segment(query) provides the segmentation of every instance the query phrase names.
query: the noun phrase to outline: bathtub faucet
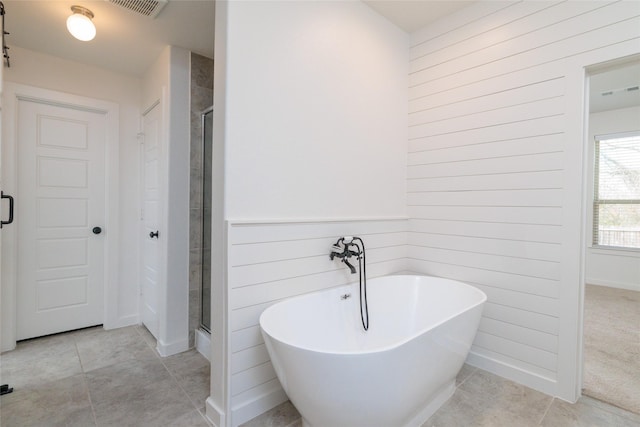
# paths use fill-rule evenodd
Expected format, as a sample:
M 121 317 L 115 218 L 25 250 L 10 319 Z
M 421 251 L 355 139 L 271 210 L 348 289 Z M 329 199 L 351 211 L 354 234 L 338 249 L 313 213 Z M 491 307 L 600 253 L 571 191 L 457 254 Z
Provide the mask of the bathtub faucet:
M 347 236 L 341 238 L 331 247 L 330 258 L 332 261 L 335 257 L 340 258 L 343 263 L 349 267 L 351 274 L 356 274 L 356 268 L 350 263 L 348 259 L 353 256 L 357 257 L 357 259 L 360 259 L 361 253 L 360 248 L 353 241 L 353 237 Z M 350 248 L 356 248 L 354 250 Z

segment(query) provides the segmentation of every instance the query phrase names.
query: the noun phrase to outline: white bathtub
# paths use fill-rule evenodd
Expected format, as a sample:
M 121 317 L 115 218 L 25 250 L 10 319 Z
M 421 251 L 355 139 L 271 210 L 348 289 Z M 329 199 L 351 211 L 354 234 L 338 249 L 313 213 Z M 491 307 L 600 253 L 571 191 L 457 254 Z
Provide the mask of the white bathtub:
M 387 427 L 420 426 L 454 393 L 456 376 L 465 360 L 477 330 L 486 295 L 474 287 L 455 281 L 434 277 L 405 275 L 369 279 L 368 286 L 370 328 L 365 333 L 361 323 L 358 299 L 358 283 L 289 299 L 269 307 L 260 317 L 262 333 L 276 373 L 285 391 L 302 416 L 303 425 L 317 427 Z

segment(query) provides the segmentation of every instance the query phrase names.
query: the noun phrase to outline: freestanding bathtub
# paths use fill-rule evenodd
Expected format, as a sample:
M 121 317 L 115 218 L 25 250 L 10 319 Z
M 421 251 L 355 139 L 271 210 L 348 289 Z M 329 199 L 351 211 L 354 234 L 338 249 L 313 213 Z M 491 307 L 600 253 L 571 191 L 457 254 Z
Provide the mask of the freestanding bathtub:
M 264 311 L 260 318 L 262 333 L 276 373 L 285 391 L 302 416 L 304 426 L 323 427 L 384 427 L 421 426 L 455 391 L 455 378 L 465 360 L 477 330 L 486 295 L 474 287 L 455 281 L 434 277 L 405 275 L 376 278 L 368 280 L 368 297 L 370 328 L 365 333 L 360 320 L 358 283 L 292 298 L 275 304 Z

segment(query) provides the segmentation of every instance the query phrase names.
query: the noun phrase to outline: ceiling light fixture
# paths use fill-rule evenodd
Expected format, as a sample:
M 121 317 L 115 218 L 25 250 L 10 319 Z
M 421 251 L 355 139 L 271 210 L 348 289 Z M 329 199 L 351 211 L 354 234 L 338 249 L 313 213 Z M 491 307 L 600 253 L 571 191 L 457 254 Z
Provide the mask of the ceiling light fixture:
M 96 36 L 96 28 L 92 21 L 94 14 L 88 9 L 84 7 L 76 5 L 70 7 L 73 13 L 73 14 L 67 18 L 66 24 L 69 32 L 77 39 L 83 41 L 90 41 Z

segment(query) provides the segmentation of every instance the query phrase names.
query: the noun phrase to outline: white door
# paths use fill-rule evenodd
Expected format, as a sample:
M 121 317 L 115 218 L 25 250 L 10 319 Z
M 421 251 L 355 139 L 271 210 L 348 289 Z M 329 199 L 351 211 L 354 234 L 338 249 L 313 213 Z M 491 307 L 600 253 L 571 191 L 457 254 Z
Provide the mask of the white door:
M 161 246 L 160 241 L 164 236 L 160 234 L 160 194 L 161 143 L 160 139 L 162 134 L 161 121 L 161 108 L 159 103 L 144 115 L 143 123 L 144 131 L 143 154 L 143 172 L 142 199 L 143 203 L 142 218 L 142 287 L 141 304 L 142 322 L 153 335 L 158 338 L 159 321 L 158 316 L 159 294 L 159 286 L 163 277 L 160 267 L 160 260 Z
M 105 202 L 105 178 L 106 118 L 102 113 L 32 100 L 19 100 L 17 104 L 18 196 L 16 200 L 16 221 L 18 230 L 17 310 L 16 327 L 18 340 L 96 325 L 103 323 L 105 250 Z

